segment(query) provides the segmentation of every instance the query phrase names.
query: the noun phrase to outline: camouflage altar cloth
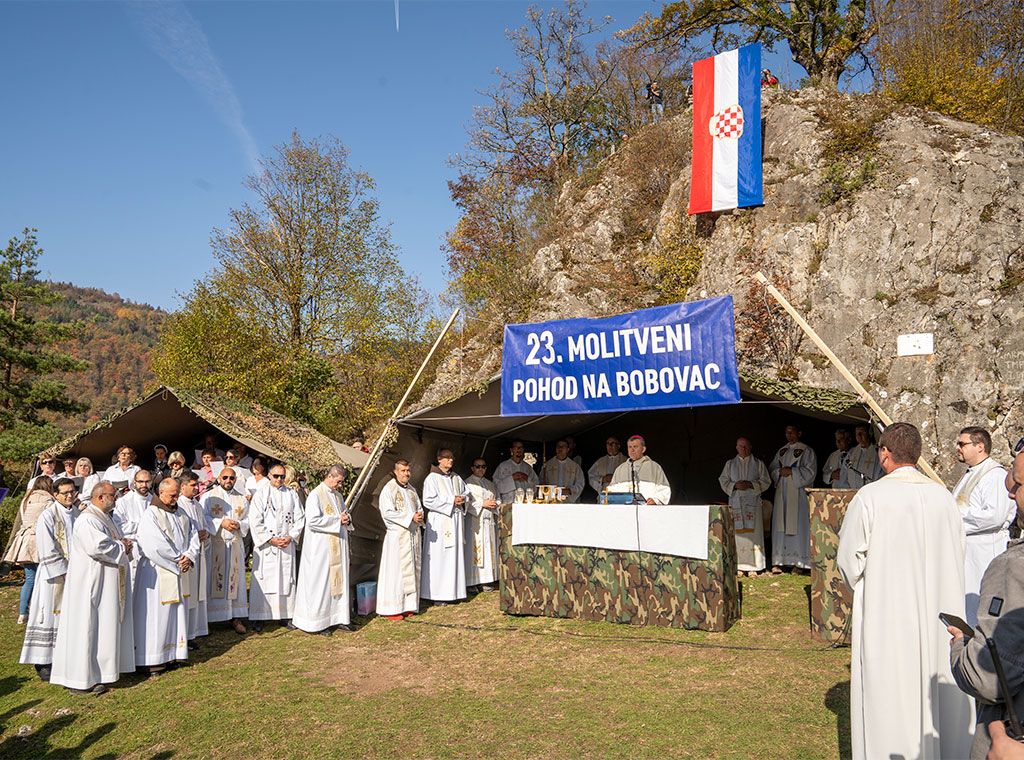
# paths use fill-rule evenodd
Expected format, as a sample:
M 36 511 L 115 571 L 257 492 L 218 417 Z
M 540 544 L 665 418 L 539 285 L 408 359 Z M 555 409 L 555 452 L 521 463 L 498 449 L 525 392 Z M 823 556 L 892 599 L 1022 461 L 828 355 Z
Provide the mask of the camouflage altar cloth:
M 544 616 L 717 631 L 726 631 L 741 617 L 732 516 L 728 508 L 712 505 L 709 514 L 709 553 L 706 561 L 653 553 L 551 545 L 512 545 L 512 507 L 500 509 L 500 609 L 507 614 Z
M 840 527 L 848 505 L 857 491 L 853 489 L 829 489 L 807 488 L 810 514 L 811 589 L 810 608 L 810 626 L 813 638 L 836 645 L 848 645 L 850 633 L 849 621 L 852 607 L 853 594 L 841 576 L 837 564 Z

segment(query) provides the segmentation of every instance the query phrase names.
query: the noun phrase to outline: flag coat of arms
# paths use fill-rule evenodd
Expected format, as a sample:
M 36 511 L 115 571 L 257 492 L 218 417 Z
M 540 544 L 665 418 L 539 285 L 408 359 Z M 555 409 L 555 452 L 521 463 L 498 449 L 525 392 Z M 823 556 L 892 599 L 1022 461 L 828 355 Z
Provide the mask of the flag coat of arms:
M 760 44 L 751 44 L 698 61 L 693 64 L 693 148 L 689 214 L 694 214 L 763 205 L 762 167 L 761 92 L 760 82 L 761 48 Z

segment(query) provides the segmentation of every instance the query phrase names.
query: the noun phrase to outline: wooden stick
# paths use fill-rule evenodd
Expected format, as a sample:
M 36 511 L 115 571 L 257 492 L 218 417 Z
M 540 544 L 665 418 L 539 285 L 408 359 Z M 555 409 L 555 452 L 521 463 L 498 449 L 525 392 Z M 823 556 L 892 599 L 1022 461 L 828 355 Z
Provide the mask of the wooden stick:
M 361 495 L 367 481 L 375 468 L 380 456 L 384 441 L 391 427 L 395 422 L 411 393 L 443 339 L 459 314 L 460 309 L 456 308 L 450 316 L 402 397 L 398 403 L 384 430 L 375 443 L 366 464 L 360 472 L 346 500 L 346 504 L 352 508 Z
M 804 332 L 816 345 L 857 393 L 861 401 L 867 404 L 884 425 L 892 425 L 892 420 L 865 388 L 778 289 L 774 287 L 762 272 L 758 272 L 753 276 L 757 282 L 763 285 L 776 301 L 785 309 Z M 934 470 L 922 456 L 918 461 L 919 468 L 932 479 L 941 484 L 946 485 Z

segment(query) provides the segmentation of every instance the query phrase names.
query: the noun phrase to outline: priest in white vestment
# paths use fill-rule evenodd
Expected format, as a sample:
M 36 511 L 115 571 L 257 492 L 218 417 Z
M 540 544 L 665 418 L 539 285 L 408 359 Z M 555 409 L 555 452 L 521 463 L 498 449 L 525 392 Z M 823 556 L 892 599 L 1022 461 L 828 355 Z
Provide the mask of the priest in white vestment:
M 524 459 L 525 453 L 525 447 L 522 441 L 517 440 L 510 445 L 510 459 L 504 461 L 499 464 L 494 473 L 494 481 L 498 489 L 500 503 L 510 504 L 516 500 L 516 491 L 531 489 L 539 484 L 539 479 L 533 467 Z
M 466 582 L 468 587 L 482 586 L 488 590 L 496 590 L 498 578 L 498 541 L 497 494 L 495 485 L 485 477 L 487 466 L 485 459 L 477 458 L 472 464 L 472 474 L 465 480 L 468 492 L 466 519 Z
M 322 482 L 308 494 L 305 506 L 304 532 L 302 542 L 302 560 L 299 568 L 292 622 L 295 627 L 306 632 L 330 635 L 333 627 L 349 631 L 351 604 L 348 534 L 354 528 L 342 495 L 337 491 L 347 472 L 341 463 L 332 466 Z
M 199 645 L 194 642 L 195 638 L 208 635 L 208 611 L 207 607 L 210 582 L 210 567 L 212 548 L 212 536 L 214 529 L 211 521 L 198 498 L 199 477 L 193 472 L 189 471 L 178 479 L 180 490 L 178 500 L 178 506 L 191 520 L 199 540 L 199 550 L 193 570 L 188 573 L 189 591 L 187 607 L 189 648 L 197 649 Z
M 737 567 L 740 572 L 758 573 L 766 568 L 762 506 L 762 495 L 772 484 L 766 467 L 762 461 L 752 455 L 752 445 L 748 438 L 740 437 L 736 442 L 737 456 L 727 461 L 719 478 L 720 486 L 728 496 L 733 519 L 737 554 Z
M 787 443 L 776 454 L 769 467 L 769 473 L 775 485 L 775 495 L 772 519 L 772 571 L 778 573 L 784 567 L 810 568 L 809 508 L 807 495 L 804 489 L 813 485 L 817 470 L 817 463 L 814 451 L 800 441 L 802 432 L 798 426 L 790 425 L 785 428 Z
M 233 468 L 226 468 L 220 472 L 218 483 L 203 494 L 200 501 L 213 529 L 207 607 L 208 622 L 230 621 L 234 630 L 241 635 L 248 631 L 241 620 L 249 615 L 249 605 L 246 583 L 244 538 L 249 532 L 249 501 L 236 489 Z
M 138 528 L 144 513 L 152 498 L 152 475 L 150 471 L 139 469 L 134 474 L 130 490 L 118 498 L 111 518 L 119 528 L 123 536 L 135 541 L 137 537 Z M 132 555 L 131 569 L 133 576 L 137 571 L 140 553 L 136 550 Z
M 147 507 L 139 524 L 135 548 L 139 555 L 133 595 L 136 665 L 154 673 L 166 669 L 168 663 L 188 661 L 188 602 L 190 586 L 188 574 L 193 571 L 200 550 L 198 534 L 189 516 L 178 507 L 179 485 L 174 478 L 165 478 L 159 483 L 157 496 Z
M 128 446 L 121 446 L 117 451 L 117 461 L 103 472 L 100 479 L 115 484 L 123 492 L 124 488 L 118 484 L 126 483 L 129 488 L 140 468 L 134 464 L 136 457 L 134 450 Z
M 852 754 L 857 760 L 883 758 L 968 758 L 972 711 L 967 697 L 957 688 L 951 673 L 948 635 L 938 616 L 941 612 L 964 616 L 963 574 L 964 535 L 957 504 L 945 487 L 932 481 L 915 468 L 922 446 L 919 431 L 908 423 L 896 423 L 887 427 L 880 440 L 881 465 L 886 474 L 880 481 L 863 486 L 847 508 L 840 532 L 837 564 L 853 593 L 851 685 L 850 701 Z
M 966 427 L 960 432 L 956 446 L 957 459 L 969 466 L 952 493 L 959 508 L 966 535 L 965 560 L 965 595 L 966 621 L 973 626 L 977 625 L 981 580 L 991 561 L 1006 550 L 1009 539 L 1009 526 L 1016 516 L 1016 505 L 1009 497 L 1005 486 L 1007 470 L 991 457 L 991 436 L 984 427 Z
M 843 478 L 849 488 L 859 488 L 868 483 L 876 481 L 884 474 L 879 464 L 878 451 L 877 447 L 873 444 L 869 426 L 861 424 L 856 426 L 855 433 L 856 444 L 849 451 L 843 467 L 844 471 Z
M 602 492 L 610 484 L 616 468 L 625 461 L 626 457 L 621 451 L 621 445 L 619 439 L 614 436 L 609 436 L 605 442 L 607 454 L 596 461 L 588 471 L 588 482 L 598 496 L 598 503 L 602 502 Z
M 543 485 L 560 486 L 563 490 L 564 501 L 568 503 L 575 503 L 579 501 L 586 483 L 583 471 L 579 464 L 569 457 L 569 443 L 563 438 L 556 443 L 555 451 L 556 457 L 549 460 L 543 465 L 540 478 Z
M 279 464 L 269 470 L 270 487 L 256 491 L 250 506 L 249 524 L 253 541 L 252 568 L 249 604 L 249 617 L 257 631 L 262 630 L 262 621 L 279 620 L 290 621 L 293 615 L 295 595 L 297 544 L 302 535 L 304 524 L 304 510 L 296 491 L 285 486 L 285 467 Z
M 643 436 L 633 435 L 627 441 L 628 458 L 616 468 L 607 490 L 611 492 L 631 493 L 640 501 L 647 504 L 669 504 L 671 500 L 671 487 L 662 467 L 656 462 L 646 455 L 646 445 Z
M 78 493 L 73 480 L 62 477 L 55 482 L 54 500 L 37 519 L 35 526 L 35 536 L 38 558 L 38 563 L 20 659 L 21 664 L 33 664 L 42 681 L 49 679 L 68 568 L 68 562 L 75 518 L 78 514 Z
M 54 649 L 50 682 L 76 690 L 101 693 L 107 690 L 104 684 L 116 682 L 121 674 L 136 671 L 135 659 L 129 558 L 133 545 L 130 539 L 124 538 L 110 516 L 115 504 L 115 488 L 109 483 L 103 482 L 95 486 L 91 498 L 76 519 L 70 547 L 70 556 L 61 609 L 61 617 Z
M 410 483 L 411 469 L 408 460 L 399 458 L 394 465 L 394 478 L 385 485 L 378 498 L 378 504 L 386 529 L 378 574 L 376 614 L 397 621 L 419 611 L 419 585 L 421 574 L 421 532 L 425 518 L 418 494 Z
M 837 449 L 829 455 L 822 469 L 822 476 L 827 488 L 850 488 L 846 480 L 849 471 L 846 467 L 850 447 L 852 443 L 849 432 L 842 428 L 835 431 L 835 440 Z
M 422 567 L 420 593 L 422 598 L 443 604 L 467 598 L 464 540 L 464 519 L 469 494 L 465 482 L 452 470 L 454 459 L 451 449 L 441 449 L 437 455 L 437 465 L 433 466 L 423 485 L 423 505 L 426 510 L 426 525 L 422 553 Z

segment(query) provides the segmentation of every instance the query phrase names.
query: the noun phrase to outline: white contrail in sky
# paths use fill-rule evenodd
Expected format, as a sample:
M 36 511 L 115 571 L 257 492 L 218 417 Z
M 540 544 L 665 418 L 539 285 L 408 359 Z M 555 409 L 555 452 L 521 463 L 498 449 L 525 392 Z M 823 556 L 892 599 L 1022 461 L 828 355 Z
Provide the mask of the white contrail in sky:
M 396 33 L 399 31 L 399 0 L 394 0 Z
M 206 99 L 224 124 L 236 138 L 252 170 L 259 171 L 259 149 L 245 123 L 242 106 L 198 22 L 181 2 L 129 2 L 126 6 L 130 17 L 151 48 Z

